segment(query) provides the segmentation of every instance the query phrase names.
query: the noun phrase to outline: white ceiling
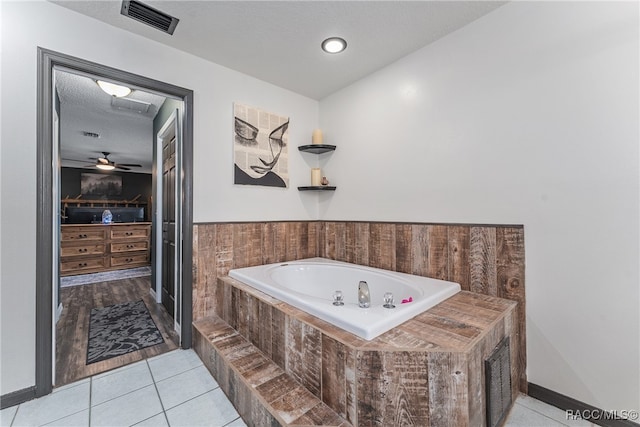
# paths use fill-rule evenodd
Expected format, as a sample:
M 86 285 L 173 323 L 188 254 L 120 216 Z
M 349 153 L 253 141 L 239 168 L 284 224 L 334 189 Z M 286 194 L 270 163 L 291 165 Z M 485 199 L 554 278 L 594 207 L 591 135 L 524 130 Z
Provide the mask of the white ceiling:
M 209 60 L 314 99 L 321 99 L 412 52 L 464 26 L 505 3 L 501 1 L 229 1 L 152 0 L 143 2 L 180 19 L 173 37 L 120 14 L 121 1 L 49 0 L 54 3 L 110 24 Z M 150 111 L 144 114 L 117 110 L 111 106 L 112 98 L 100 90 L 92 79 L 64 72 L 57 72 L 56 85 L 61 101 L 61 154 L 63 166 L 92 168 L 90 161 L 104 151 L 111 152 L 109 159 L 118 163 L 139 163 L 143 168 L 133 168 L 132 172 L 150 173 L 152 160 L 152 120 L 165 98 L 136 90 L 126 98 L 152 103 Z M 347 39 L 348 49 L 341 54 L 330 55 L 321 51 L 320 42 L 331 35 Z M 99 133 L 99 139 L 83 136 L 82 131 Z
M 180 19 L 173 37 L 120 14 L 121 1 L 49 0 L 54 3 L 121 28 L 141 35 L 312 98 L 321 99 L 371 73 L 424 46 L 464 26 L 505 3 L 501 1 L 203 1 L 152 0 L 143 2 Z M 347 39 L 348 49 L 339 55 L 330 55 L 321 51 L 320 43 L 329 36 L 339 36 Z
M 83 76 L 61 71 L 55 71 L 55 84 L 60 100 L 60 152 L 62 160 L 62 166 L 95 169 L 92 165 L 102 152 L 110 152 L 109 159 L 117 163 L 126 163 L 141 164 L 142 168 L 131 168 L 130 172 L 151 173 L 153 134 L 153 119 L 166 98 L 157 95 L 135 90 L 124 99 L 140 101 L 150 104 L 148 112 L 142 113 L 112 107 L 113 98 L 101 90 L 93 79 Z M 99 134 L 98 138 L 83 135 L 84 131 Z

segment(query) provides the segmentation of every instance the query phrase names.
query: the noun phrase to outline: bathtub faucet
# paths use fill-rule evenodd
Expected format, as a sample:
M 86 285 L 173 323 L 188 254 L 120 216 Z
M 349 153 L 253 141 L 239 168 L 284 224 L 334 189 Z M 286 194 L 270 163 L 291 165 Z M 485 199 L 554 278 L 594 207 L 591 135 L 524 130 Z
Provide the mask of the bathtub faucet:
M 358 287 L 358 301 L 359 307 L 364 308 L 370 308 L 370 294 L 368 285 L 366 281 L 360 281 Z

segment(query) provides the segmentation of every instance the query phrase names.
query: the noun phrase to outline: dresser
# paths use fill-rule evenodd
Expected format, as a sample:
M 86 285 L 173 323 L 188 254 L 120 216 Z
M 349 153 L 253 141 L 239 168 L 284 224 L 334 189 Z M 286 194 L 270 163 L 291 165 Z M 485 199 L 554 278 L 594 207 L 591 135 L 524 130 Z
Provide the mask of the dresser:
M 123 269 L 150 265 L 151 223 L 141 222 L 137 223 L 122 223 L 106 225 L 100 224 L 61 224 L 60 271 L 60 276 L 66 276 Z

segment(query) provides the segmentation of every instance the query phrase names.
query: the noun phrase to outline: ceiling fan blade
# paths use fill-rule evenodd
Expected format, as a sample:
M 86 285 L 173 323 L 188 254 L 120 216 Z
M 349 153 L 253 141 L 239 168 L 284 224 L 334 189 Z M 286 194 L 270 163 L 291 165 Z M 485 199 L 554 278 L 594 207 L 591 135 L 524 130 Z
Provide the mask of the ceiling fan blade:
M 130 168 L 126 167 L 123 166 L 118 164 L 114 164 L 114 166 L 115 168 L 128 171 L 128 170 L 132 170 Z
M 61 158 L 62 161 L 67 161 L 82 162 L 86 162 L 86 160 L 73 159 L 67 158 Z
M 138 164 L 128 164 L 122 163 L 118 163 L 116 164 L 120 166 L 133 167 L 142 167 L 142 165 Z

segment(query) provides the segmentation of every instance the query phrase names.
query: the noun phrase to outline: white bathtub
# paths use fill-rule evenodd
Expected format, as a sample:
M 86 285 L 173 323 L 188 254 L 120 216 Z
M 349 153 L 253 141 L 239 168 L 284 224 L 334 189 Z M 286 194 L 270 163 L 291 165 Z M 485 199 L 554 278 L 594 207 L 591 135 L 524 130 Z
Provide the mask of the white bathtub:
M 231 270 L 228 275 L 271 296 L 309 313 L 367 340 L 372 339 L 452 296 L 460 291 L 460 285 L 456 283 L 330 260 L 321 257 Z M 360 281 L 367 281 L 370 290 L 371 307 L 367 309 L 358 307 L 358 285 Z M 396 308 L 390 309 L 382 307 L 384 292 L 393 292 Z M 345 305 L 341 306 L 333 306 L 333 295 L 336 290 L 342 291 Z M 402 300 L 411 298 L 412 302 L 402 304 Z

